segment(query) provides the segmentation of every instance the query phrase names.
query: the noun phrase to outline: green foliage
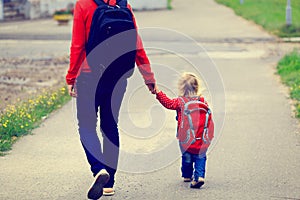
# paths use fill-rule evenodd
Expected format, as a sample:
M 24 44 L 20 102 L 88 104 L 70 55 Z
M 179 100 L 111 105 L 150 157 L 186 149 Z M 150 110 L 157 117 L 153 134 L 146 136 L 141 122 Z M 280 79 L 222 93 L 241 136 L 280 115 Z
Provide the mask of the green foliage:
M 225 5 L 233 9 L 237 15 L 239 15 L 260 25 L 265 29 L 272 33 L 277 35 L 281 37 L 293 37 L 300 36 L 300 20 L 296 20 L 300 18 L 300 0 L 292 0 L 292 26 L 286 26 L 286 8 L 287 0 L 244 0 L 244 4 L 240 4 L 240 0 L 214 0 L 217 2 Z
M 167 3 L 167 7 L 170 11 L 172 8 L 171 4 L 172 0 L 168 0 Z
M 71 15 L 72 14 L 71 10 L 67 9 L 59 9 L 61 10 L 56 10 L 54 13 L 54 15 Z
M 298 27 L 297 27 L 294 25 L 283 25 L 280 29 L 278 35 L 281 37 L 298 37 L 300 32 L 300 26 Z
M 67 102 L 70 98 L 67 91 L 65 86 L 58 91 L 52 92 L 54 91 L 48 92 L 44 91 L 38 96 L 32 99 L 23 102 L 19 101 L 17 105 L 11 105 L 7 106 L 5 110 L 0 113 L 0 149 L 1 155 L 6 151 L 10 150 L 12 145 L 17 139 L 19 137 L 23 135 L 29 134 L 33 129 L 37 127 L 40 123 L 48 114 L 57 109 Z
M 277 69 L 278 73 L 281 77 L 282 81 L 290 88 L 290 92 L 291 98 L 295 100 L 296 102 L 296 115 L 299 119 L 300 117 L 300 52 L 296 50 L 293 51 L 293 52 L 283 57 L 278 64 Z

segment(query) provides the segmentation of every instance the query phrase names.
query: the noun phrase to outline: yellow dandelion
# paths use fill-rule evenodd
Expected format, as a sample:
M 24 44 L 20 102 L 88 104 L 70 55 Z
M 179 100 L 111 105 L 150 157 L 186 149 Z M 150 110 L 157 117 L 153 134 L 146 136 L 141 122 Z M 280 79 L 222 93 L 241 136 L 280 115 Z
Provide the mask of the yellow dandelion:
M 64 88 L 65 87 L 61 88 L 61 94 L 65 94 L 66 93 L 66 89 Z
M 7 111 L 10 112 L 15 112 L 16 110 L 15 106 L 12 106 L 12 105 L 8 107 Z
M 5 122 L 2 126 L 5 128 L 7 128 L 7 124 Z

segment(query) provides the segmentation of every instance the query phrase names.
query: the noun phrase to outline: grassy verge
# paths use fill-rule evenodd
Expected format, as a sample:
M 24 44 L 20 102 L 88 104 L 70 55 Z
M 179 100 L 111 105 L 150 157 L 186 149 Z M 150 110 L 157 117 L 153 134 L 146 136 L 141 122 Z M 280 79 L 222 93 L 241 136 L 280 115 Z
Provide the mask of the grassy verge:
M 68 101 L 70 100 L 67 90 L 65 86 L 57 91 L 46 91 L 42 92 L 39 96 L 33 98 L 26 101 L 19 101 L 17 105 L 9 105 L 5 110 L 0 113 L 0 155 L 3 155 L 5 151 L 10 150 L 13 144 L 20 136 L 28 134 L 35 128 L 39 125 L 44 118 L 53 111 L 59 108 Z
M 282 58 L 278 64 L 277 69 L 279 75 L 280 75 L 283 82 L 285 84 L 290 88 L 290 95 L 293 100 L 295 100 L 296 111 L 296 115 L 299 119 L 300 117 L 300 50 L 294 50 L 292 53 L 288 54 Z
M 273 34 L 277 35 L 280 37 L 300 37 L 300 19 L 300 4 L 299 0 L 291 0 L 292 14 L 292 25 L 287 27 L 286 22 L 286 10 L 287 0 L 244 0 L 243 4 L 240 3 L 240 0 L 214 0 L 218 3 L 223 4 L 233 9 L 237 15 L 239 15 L 260 25 L 265 29 Z

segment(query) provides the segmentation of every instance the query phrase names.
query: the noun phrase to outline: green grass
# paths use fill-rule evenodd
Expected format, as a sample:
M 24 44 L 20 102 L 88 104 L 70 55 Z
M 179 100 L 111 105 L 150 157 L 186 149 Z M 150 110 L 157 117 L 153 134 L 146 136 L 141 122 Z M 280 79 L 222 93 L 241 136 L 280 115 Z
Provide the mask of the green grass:
M 283 83 L 287 85 L 290 89 L 290 95 L 293 100 L 295 100 L 296 111 L 296 115 L 299 119 L 300 117 L 300 50 L 295 50 L 291 53 L 286 55 L 282 58 L 278 64 L 277 69 L 278 73 L 281 77 Z
M 17 105 L 11 105 L 7 106 L 5 110 L 0 113 L 0 155 L 4 155 L 4 152 L 10 150 L 13 144 L 20 136 L 28 134 L 41 123 L 43 119 L 47 116 L 53 111 L 59 108 L 68 101 L 70 100 L 70 96 L 68 94 L 67 89 L 64 87 L 56 91 L 45 91 L 41 93 L 41 94 L 26 101 L 21 101 L 17 102 Z
M 218 3 L 223 4 L 233 9 L 237 15 L 239 15 L 246 19 L 253 21 L 257 24 L 261 25 L 265 29 L 271 33 L 277 35 L 281 37 L 300 37 L 300 0 L 291 0 L 292 5 L 292 25 L 287 27 L 286 22 L 286 10 L 287 0 L 244 0 L 244 4 L 240 4 L 240 0 L 214 0 Z

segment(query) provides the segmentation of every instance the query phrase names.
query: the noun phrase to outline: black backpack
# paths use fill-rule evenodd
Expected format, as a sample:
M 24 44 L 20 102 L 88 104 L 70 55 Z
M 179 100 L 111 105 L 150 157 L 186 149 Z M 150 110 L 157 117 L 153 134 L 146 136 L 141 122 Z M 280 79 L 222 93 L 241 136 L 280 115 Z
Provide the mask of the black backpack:
M 135 63 L 136 52 L 137 34 L 131 10 L 127 6 L 127 0 L 117 0 L 115 6 L 111 6 L 100 0 L 94 0 L 98 6 L 93 15 L 89 36 L 86 46 L 87 61 L 92 70 L 101 70 L 102 75 L 107 75 L 108 79 L 117 80 L 126 73 L 130 76 L 132 74 Z

